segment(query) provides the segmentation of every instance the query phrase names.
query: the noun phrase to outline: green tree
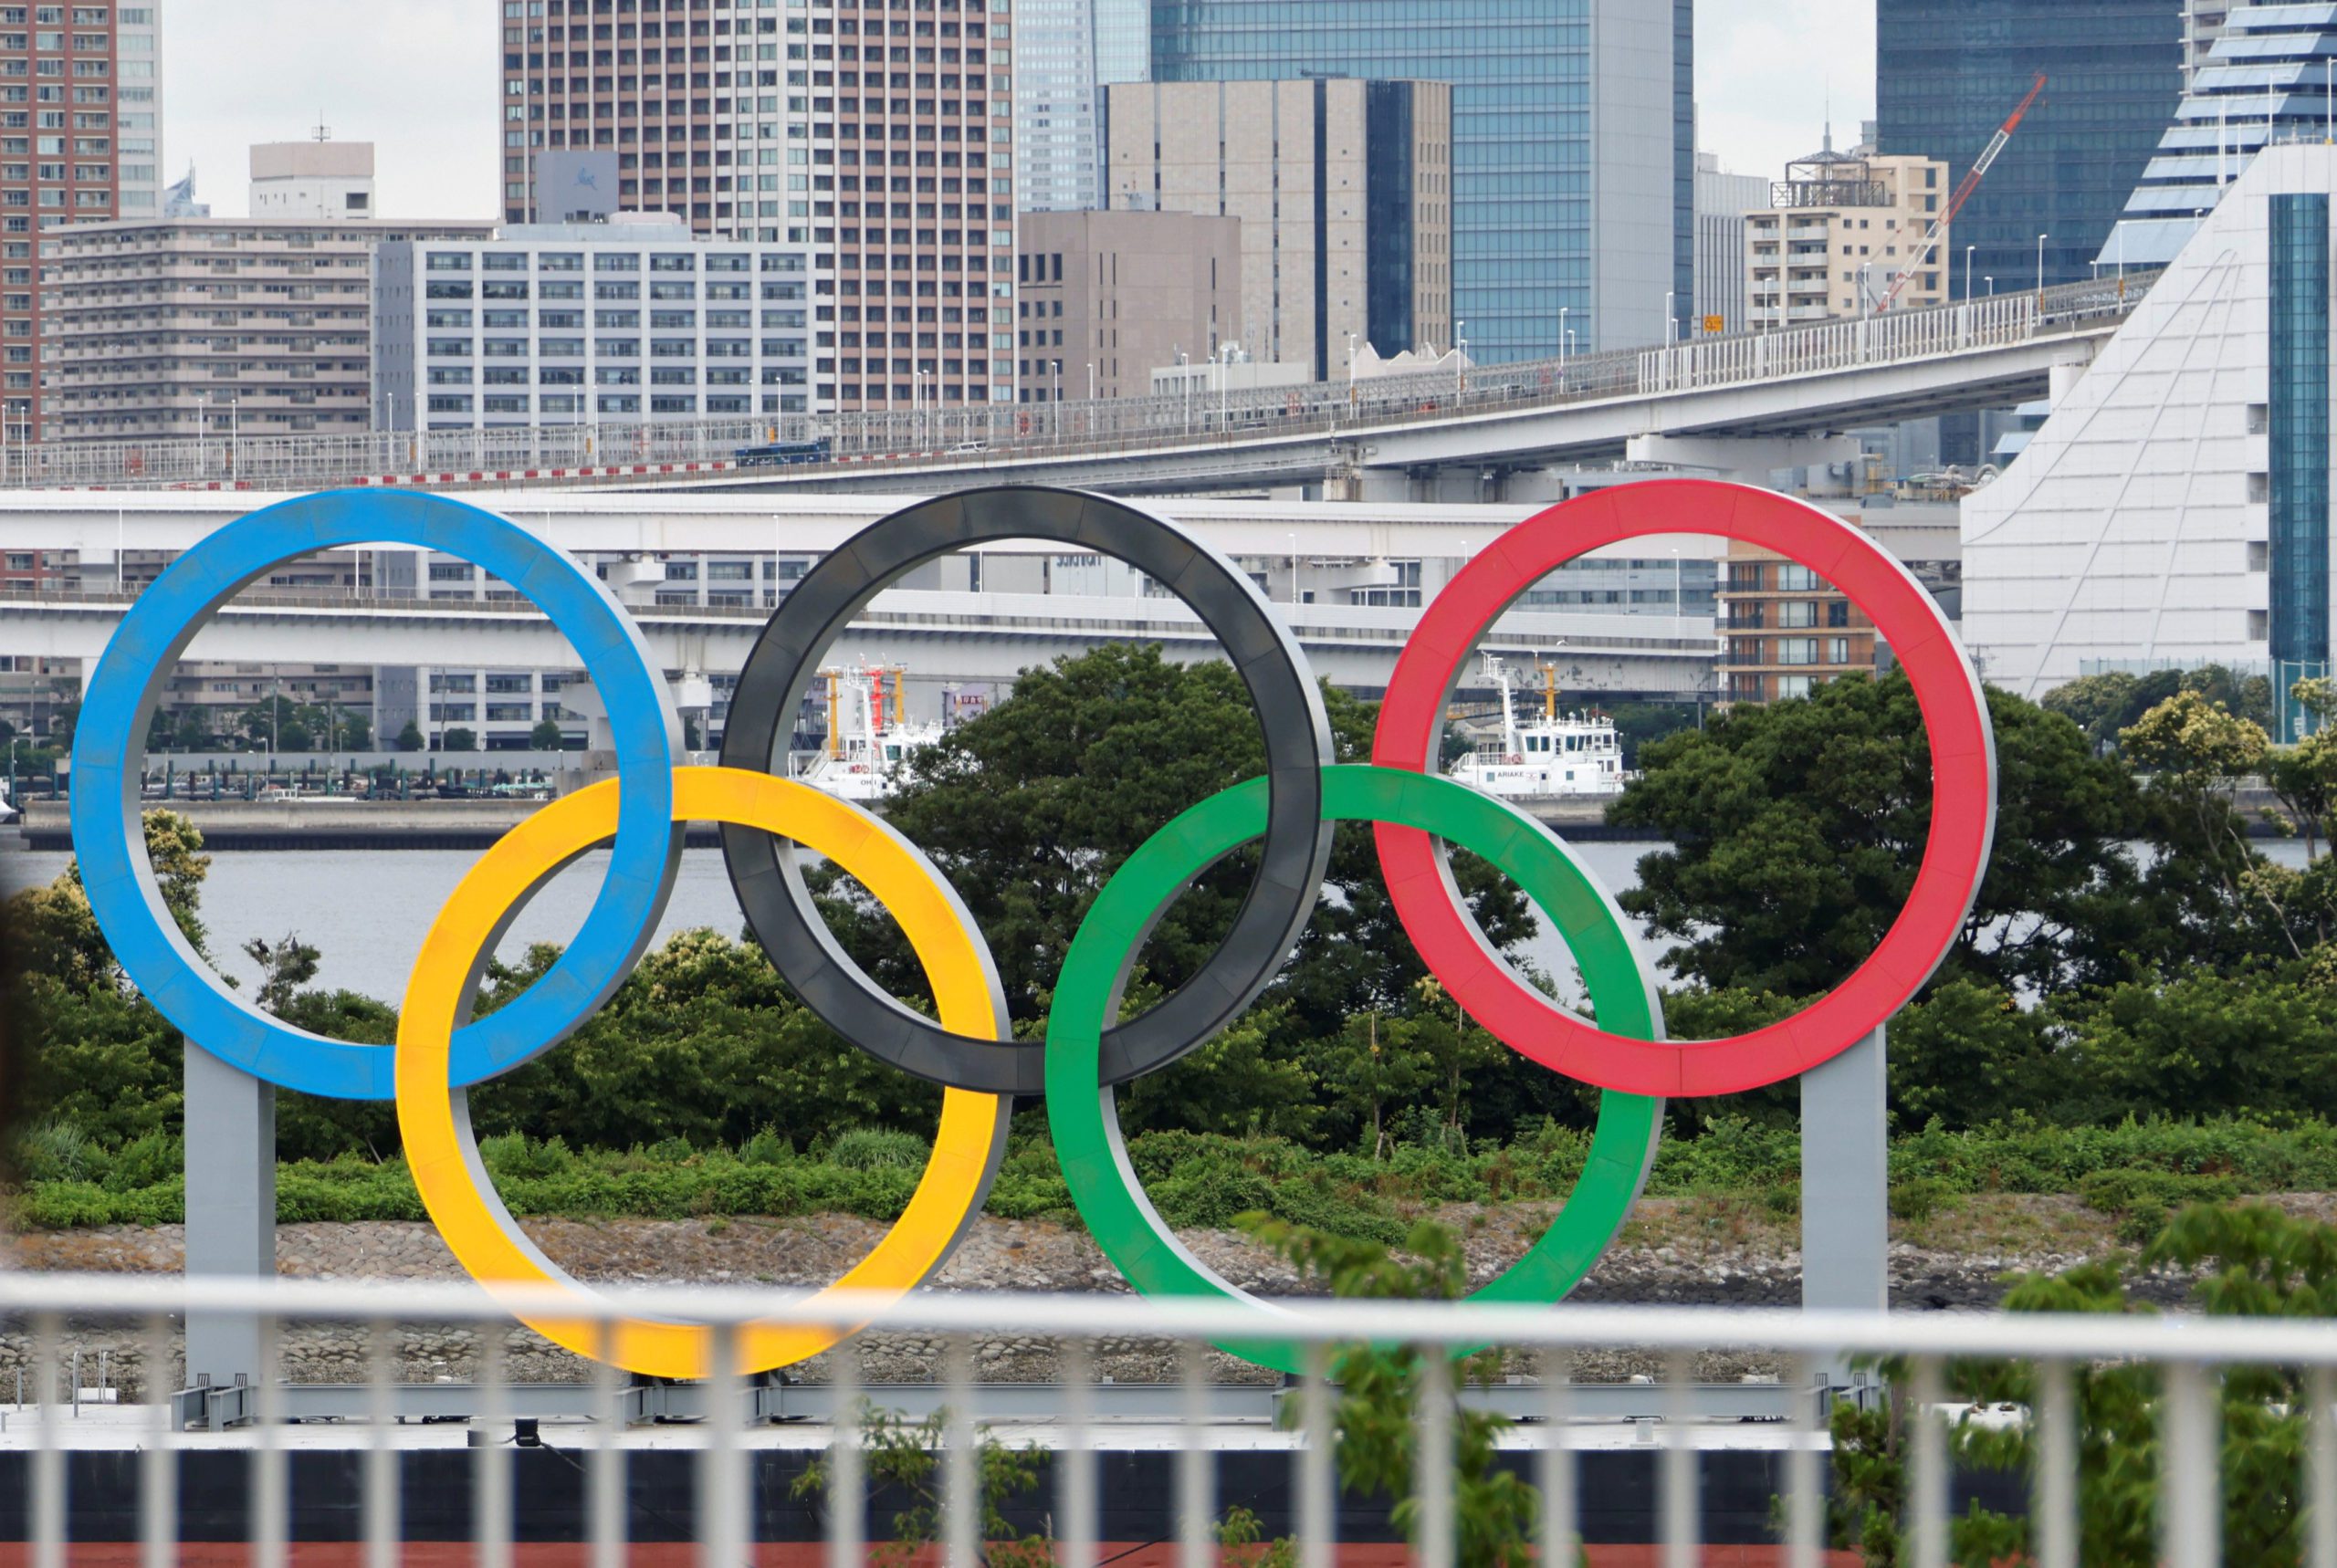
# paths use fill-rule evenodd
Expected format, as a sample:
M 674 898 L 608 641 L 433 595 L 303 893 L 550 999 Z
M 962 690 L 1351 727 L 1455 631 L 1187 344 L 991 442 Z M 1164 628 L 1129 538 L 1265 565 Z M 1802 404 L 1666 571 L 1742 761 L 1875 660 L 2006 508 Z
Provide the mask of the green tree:
M 1417 1549 L 1423 1521 L 1416 1487 L 1420 1411 L 1430 1392 L 1424 1355 L 1417 1347 L 1354 1346 L 1334 1352 L 1327 1368 L 1340 1393 L 1334 1412 L 1336 1468 L 1343 1490 L 1393 1500 L 1392 1522 Z M 1460 1405 L 1456 1386 L 1468 1375 L 1489 1382 L 1501 1372 L 1497 1353 L 1473 1357 L 1440 1396 L 1449 1401 L 1454 1561 L 1463 1568 L 1525 1568 L 1532 1561 L 1541 1507 L 1537 1490 L 1499 1462 L 1498 1444 L 1509 1418 Z M 1466 1251 L 1458 1234 L 1429 1221 L 1413 1227 L 1401 1257 L 1375 1242 L 1357 1241 L 1252 1215 L 1243 1223 L 1253 1238 L 1340 1298 L 1456 1300 L 1468 1292 Z
M 1339 1036 L 1325 1044 L 1325 1074 L 1338 1106 L 1362 1123 L 1368 1155 L 1375 1160 L 1386 1157 L 1389 1145 L 1388 1120 L 1391 1108 L 1410 1103 L 1432 1079 L 1434 1066 L 1412 1044 L 1401 1019 L 1387 1019 L 1376 1011 L 1348 1018 Z
M 2201 1206 L 2178 1214 L 2141 1255 L 2089 1261 L 2058 1274 L 2019 1277 L 2005 1298 L 2007 1311 L 2122 1315 L 2149 1310 L 2133 1290 L 2161 1270 L 2192 1275 L 2194 1305 L 2209 1316 L 2323 1319 L 2337 1313 L 2337 1228 L 2263 1205 Z M 2219 1525 L 2225 1560 L 2256 1568 L 2294 1568 L 2300 1561 L 2310 1511 L 2337 1501 L 2311 1496 L 2301 1485 L 2312 1404 L 2303 1375 L 2294 1368 L 2245 1364 L 2217 1369 L 2212 1397 L 2217 1401 Z M 2077 1431 L 2077 1526 L 2088 1568 L 2157 1568 L 2161 1559 L 2164 1394 L 2161 1371 L 2145 1363 L 2079 1361 L 2070 1371 Z M 1869 1563 L 1904 1561 L 1905 1426 L 1917 1416 L 1902 1402 L 1891 1415 L 1835 1414 L 1835 1461 L 1838 1545 L 1861 1545 Z M 1975 1503 L 1951 1524 L 1952 1558 L 1965 1568 L 2032 1561 L 2034 1526 L 2028 1518 L 1999 1515 Z M 2034 1473 L 2040 1458 L 2031 1425 L 1958 1420 L 1951 1437 L 1955 1458 L 1970 1469 Z M 2037 1406 L 2038 1375 L 2028 1364 L 1975 1362 L 1951 1368 L 1952 1396 L 1979 1406 Z
M 1259 722 L 1237 675 L 1222 662 L 1185 667 L 1165 659 L 1158 647 L 1115 644 L 1022 674 L 1010 697 L 915 757 L 909 783 L 887 803 L 887 820 L 928 853 L 964 898 L 996 953 L 1012 1018 L 1025 1028 L 1041 1019 L 1069 942 L 1101 885 L 1139 845 L 1179 813 L 1264 768 Z M 1350 824 L 1339 831 L 1324 899 L 1273 994 L 1292 1002 L 1291 1021 L 1308 1039 L 1336 1032 L 1348 1011 L 1406 1007 L 1411 985 L 1425 973 L 1392 914 L 1368 827 Z M 1159 921 L 1142 953 L 1143 975 L 1164 992 L 1181 985 L 1217 947 L 1247 890 L 1255 852 L 1244 850 L 1202 874 Z M 890 922 L 845 888 L 830 904 L 831 918 L 854 956 L 897 996 L 921 995 L 922 977 Z M 1488 937 L 1499 946 L 1522 939 L 1535 929 L 1529 905 L 1481 862 L 1457 855 L 1455 871 Z M 1374 711 L 1334 690 L 1325 694 L 1342 759 L 1368 756 Z
M 466 753 L 476 751 L 477 747 L 477 733 L 468 727 L 456 727 L 444 731 L 441 737 L 441 749 L 445 752 L 456 752 Z
M 1931 819 L 1930 755 L 1920 713 L 1903 673 L 1875 679 L 1854 676 L 1829 683 L 1808 699 L 1739 708 L 1646 748 L 1643 774 L 1608 811 L 1610 822 L 1654 830 L 1674 846 L 1640 860 L 1641 885 L 1619 900 L 1655 935 L 1678 940 L 1666 963 L 1706 986 L 1806 997 L 1836 984 L 1873 950 L 1910 894 Z M 2054 988 L 2120 976 L 2186 949 L 2183 909 L 2158 897 L 2122 843 L 2146 822 L 2133 779 L 2119 764 L 2093 757 L 2075 724 L 2007 694 L 1988 691 L 1999 773 L 1999 811 L 1992 862 L 1944 973 L 1970 973 L 2002 985 Z
M 403 725 L 395 739 L 395 749 L 410 753 L 422 750 L 425 743 L 424 736 L 416 721 L 410 717 Z
M 539 751 L 556 751 L 563 748 L 565 742 L 561 727 L 556 720 L 546 718 L 539 721 L 530 731 L 530 747 Z

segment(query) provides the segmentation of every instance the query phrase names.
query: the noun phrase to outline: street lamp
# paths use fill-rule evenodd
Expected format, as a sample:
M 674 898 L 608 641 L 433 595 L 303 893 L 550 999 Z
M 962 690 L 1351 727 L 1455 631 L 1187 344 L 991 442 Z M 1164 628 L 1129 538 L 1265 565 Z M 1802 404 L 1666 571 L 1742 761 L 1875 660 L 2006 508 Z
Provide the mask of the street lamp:
M 1467 340 L 1465 334 L 1466 319 L 1457 319 L 1455 348 L 1457 356 L 1456 371 L 1456 393 L 1465 393 L 1465 375 L 1467 361 Z
M 1567 325 L 1567 319 L 1569 308 L 1561 306 L 1560 312 L 1559 355 L 1559 382 L 1562 389 L 1564 382 L 1565 363 L 1567 356 L 1567 340 L 1569 334 Z
M 1094 361 L 1088 361 L 1086 366 L 1088 387 L 1088 399 L 1091 402 L 1096 400 L 1097 395 L 1095 365 Z
M 1292 532 L 1288 536 L 1291 546 L 1291 568 L 1292 573 L 1291 601 L 1295 606 L 1300 601 L 1299 583 L 1298 555 L 1296 550 L 1295 533 Z
M 1973 256 L 1977 246 L 1966 245 L 1965 288 L 1965 297 L 1967 304 L 1972 298 L 1971 284 L 1972 278 L 1971 269 Z
M 1994 294 L 1993 275 L 1985 275 L 1984 278 L 1986 287 L 1987 296 L 1992 298 Z
M 239 469 L 240 456 L 240 398 L 237 394 L 231 397 L 231 443 L 229 476 L 232 479 Z
M 207 409 L 207 392 L 198 393 L 198 421 L 196 455 L 198 476 L 205 473 L 204 452 L 205 430 Z
M 1179 347 L 1176 350 L 1184 404 L 1183 423 L 1186 430 L 1189 431 L 1191 423 L 1192 383 L 1189 374 L 1189 360 L 1186 351 Z
M 2041 233 L 2038 237 L 2037 262 L 2037 288 L 2038 308 L 2041 314 L 2042 307 L 2042 279 L 2045 245 L 2049 235 Z
M 1667 344 L 1677 341 L 1679 337 L 1676 311 L 1676 291 L 1667 291 L 1665 310 L 1667 324 Z

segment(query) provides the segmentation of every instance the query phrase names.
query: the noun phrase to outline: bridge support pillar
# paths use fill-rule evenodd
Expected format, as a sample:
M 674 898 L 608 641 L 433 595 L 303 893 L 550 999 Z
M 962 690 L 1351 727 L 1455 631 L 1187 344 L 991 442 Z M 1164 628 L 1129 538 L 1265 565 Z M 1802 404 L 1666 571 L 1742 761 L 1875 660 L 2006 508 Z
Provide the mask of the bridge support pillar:
M 1652 433 L 1630 437 L 1626 447 L 1630 461 L 1651 463 L 1709 473 L 1719 479 L 1765 486 L 1776 471 L 1860 462 L 1862 451 L 1856 438 L 1845 435 L 1757 437 L 1681 436 Z

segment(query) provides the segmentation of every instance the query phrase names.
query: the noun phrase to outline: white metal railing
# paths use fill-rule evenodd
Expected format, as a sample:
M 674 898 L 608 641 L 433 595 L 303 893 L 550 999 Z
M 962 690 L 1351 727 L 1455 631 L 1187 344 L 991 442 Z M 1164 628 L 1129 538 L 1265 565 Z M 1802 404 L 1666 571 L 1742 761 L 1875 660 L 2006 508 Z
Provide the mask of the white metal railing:
M 423 483 L 434 487 L 624 480 L 672 471 L 727 472 L 739 467 L 741 452 L 775 444 L 825 442 L 826 462 L 763 472 L 815 475 L 880 468 L 979 468 L 1018 460 L 1082 460 L 1324 436 L 1611 399 L 1688 392 L 2017 345 L 2036 338 L 2092 330 L 2124 315 L 2147 291 L 2156 274 L 2139 274 L 1848 320 L 1702 339 L 1668 348 L 1613 350 L 1525 362 L 1256 389 L 1197 386 L 1162 396 L 831 413 L 332 435 L 240 435 L 216 427 L 203 439 L 12 444 L 0 450 L 0 486 L 309 489 L 349 484 Z M 1075 399 L 1086 362 L 1064 360 L 1062 389 Z
M 939 1539 L 946 1568 L 973 1568 L 978 1553 L 978 1440 L 1031 1441 L 1055 1455 L 1054 1559 L 1071 1568 L 1097 1564 L 1097 1453 L 1115 1447 L 1113 1414 L 1147 1416 L 1145 1447 L 1174 1450 L 1173 1531 L 1184 1564 L 1215 1563 L 1213 1451 L 1286 1452 L 1299 1563 L 1328 1565 L 1338 1531 L 1330 1388 L 1319 1375 L 1267 1399 L 1287 1403 L 1285 1427 L 1229 1432 L 1217 1396 L 1238 1364 L 1200 1354 L 1204 1342 L 1262 1333 L 1256 1309 L 1194 1300 L 924 1292 L 898 1301 L 701 1289 L 631 1291 L 588 1309 L 572 1298 L 427 1284 L 197 1281 L 0 1273 L 0 1329 L 26 1337 L 26 1393 L 0 1413 L 0 1453 L 26 1452 L 33 1563 L 67 1561 L 67 1455 L 88 1448 L 135 1449 L 141 1562 L 173 1562 L 183 1458 L 222 1448 L 242 1454 L 256 1563 L 284 1562 L 289 1448 L 337 1447 L 353 1456 L 366 1564 L 395 1562 L 401 1454 L 429 1445 L 433 1428 L 400 1427 L 400 1412 L 467 1419 L 479 1561 L 511 1562 L 514 1438 L 552 1443 L 585 1477 L 577 1526 L 597 1564 L 622 1561 L 625 1457 L 647 1447 L 687 1449 L 695 1473 L 694 1532 L 707 1568 L 732 1568 L 751 1555 L 749 1497 L 760 1451 L 779 1448 L 829 1455 L 825 1540 L 831 1564 L 859 1564 L 869 1532 L 860 1397 L 934 1415 L 942 1424 Z M 1917 1568 L 1944 1568 L 1953 1423 L 1968 1413 L 1944 1401 L 1953 1359 L 2030 1363 L 2038 1372 L 2036 1408 L 1988 1416 L 2030 1425 L 2038 1458 L 2028 1503 L 2038 1568 L 2073 1568 L 2084 1557 L 2076 1465 L 2084 1443 L 2071 1372 L 2112 1361 L 2156 1364 L 2160 1561 L 2178 1568 L 2214 1568 L 2222 1522 L 2218 1375 L 2265 1365 L 2301 1373 L 2312 1419 L 2292 1495 L 2309 1500 L 2301 1536 L 2308 1568 L 2337 1568 L 2337 1322 L 2297 1319 L 1878 1313 L 1309 1301 L 1272 1303 L 1273 1333 L 1309 1345 L 1318 1372 L 1336 1347 L 1364 1338 L 1421 1346 L 1499 1345 L 1521 1373 L 1477 1396 L 1531 1418 L 1501 1439 L 1534 1467 L 1546 1544 L 1579 1538 L 1581 1455 L 1617 1447 L 1613 1401 L 1568 1371 L 1582 1353 L 1633 1350 L 1664 1368 L 1623 1445 L 1654 1467 L 1654 1527 L 1670 1565 L 1696 1562 L 1701 1456 L 1735 1444 L 1778 1457 L 1787 1563 L 1815 1566 L 1823 1542 L 1827 1412 L 1809 1374 L 1854 1355 L 1902 1358 L 1893 1398 L 1908 1439 L 1907 1531 Z M 709 1323 L 720 1364 L 742 1324 L 772 1317 L 908 1336 L 929 1351 L 921 1393 L 865 1384 L 851 1341 L 808 1386 L 756 1390 L 736 1377 L 645 1390 L 578 1363 L 570 1385 L 515 1384 L 506 1369 L 532 1344 L 508 1325 L 519 1310 L 604 1323 L 619 1312 Z M 1417 1563 L 1447 1568 L 1456 1560 L 1451 1403 L 1441 1357 L 1430 1357 L 1416 1409 Z M 255 1321 L 264 1375 L 191 1402 L 166 1399 L 178 1333 L 189 1316 Z M 362 1341 L 363 1374 L 330 1413 L 314 1387 L 274 1376 L 288 1341 L 320 1324 L 349 1326 Z M 1690 1384 L 1692 1356 L 1719 1348 L 1757 1349 L 1778 1358 L 1780 1396 L 1756 1419 Z M 473 1382 L 401 1384 L 397 1336 L 409 1324 L 473 1335 Z M 1150 1389 L 1087 1380 L 1093 1345 L 1174 1344 L 1177 1378 Z M 1042 1386 L 976 1379 L 976 1343 L 1053 1344 L 1063 1381 Z M 121 1405 L 75 1403 L 97 1354 L 137 1362 Z M 811 1424 L 769 1428 L 774 1399 L 810 1395 Z M 630 1434 L 629 1416 L 686 1414 L 696 1425 Z M 291 1435 L 283 1421 L 330 1413 L 344 1418 L 330 1433 Z M 184 1433 L 172 1416 L 190 1407 L 215 1429 Z M 79 1358 L 72 1394 L 58 1379 Z M 513 1424 L 540 1407 L 532 1434 Z

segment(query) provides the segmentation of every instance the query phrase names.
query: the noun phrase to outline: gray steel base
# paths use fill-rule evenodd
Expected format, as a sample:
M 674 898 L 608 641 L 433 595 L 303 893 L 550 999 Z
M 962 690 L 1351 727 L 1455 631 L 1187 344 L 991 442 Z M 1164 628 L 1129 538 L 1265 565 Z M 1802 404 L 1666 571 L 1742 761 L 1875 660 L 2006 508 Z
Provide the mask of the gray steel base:
M 184 1057 L 184 1270 L 190 1279 L 272 1280 L 275 1276 L 276 1181 L 276 1089 L 190 1043 Z M 187 1381 L 225 1386 L 258 1380 L 265 1364 L 260 1318 L 204 1312 L 189 1317 L 185 1339 Z
M 601 1393 L 589 1384 L 517 1384 L 491 1400 L 477 1385 L 404 1384 L 391 1389 L 391 1410 L 402 1420 L 469 1421 L 492 1404 L 508 1417 L 599 1420 L 606 1408 Z M 1728 1422 L 1781 1422 L 1808 1416 L 1796 1388 L 1776 1383 L 1693 1385 L 1687 1406 L 1694 1419 Z M 1092 1422 L 1184 1422 L 1192 1408 L 1180 1385 L 1107 1383 L 1090 1385 L 1083 1402 Z M 1567 1392 L 1570 1413 L 1577 1418 L 1609 1422 L 1662 1418 L 1674 1408 L 1670 1392 L 1659 1383 L 1574 1384 Z M 990 1422 L 1051 1422 L 1067 1419 L 1073 1401 L 1062 1384 L 974 1384 L 972 1418 Z M 374 1394 L 363 1385 L 281 1384 L 273 1390 L 273 1406 L 285 1420 L 362 1422 L 371 1416 Z M 749 1421 L 828 1424 L 834 1416 L 833 1392 L 827 1385 L 770 1385 L 744 1390 Z M 255 1413 L 257 1390 L 246 1385 L 186 1389 L 173 1396 L 173 1427 L 223 1428 L 249 1422 Z M 619 1389 L 620 1420 L 624 1424 L 700 1419 L 706 1415 L 705 1385 L 665 1384 Z M 1210 1423 L 1273 1424 L 1294 1390 L 1283 1385 L 1208 1385 L 1201 1404 Z M 1539 1383 L 1524 1380 L 1463 1389 L 1463 1405 L 1527 1422 L 1546 1418 L 1548 1404 Z M 939 1384 L 864 1385 L 860 1396 L 914 1422 L 930 1416 L 947 1402 L 948 1389 Z
M 1850 1049 L 1802 1074 L 1801 1161 L 1803 1305 L 1808 1310 L 1881 1312 L 1889 1306 L 1888 1238 L 1887 1051 L 1884 1030 L 1880 1029 Z M 1850 1369 L 1839 1365 L 1822 1368 L 1837 1388 L 1850 1385 Z

